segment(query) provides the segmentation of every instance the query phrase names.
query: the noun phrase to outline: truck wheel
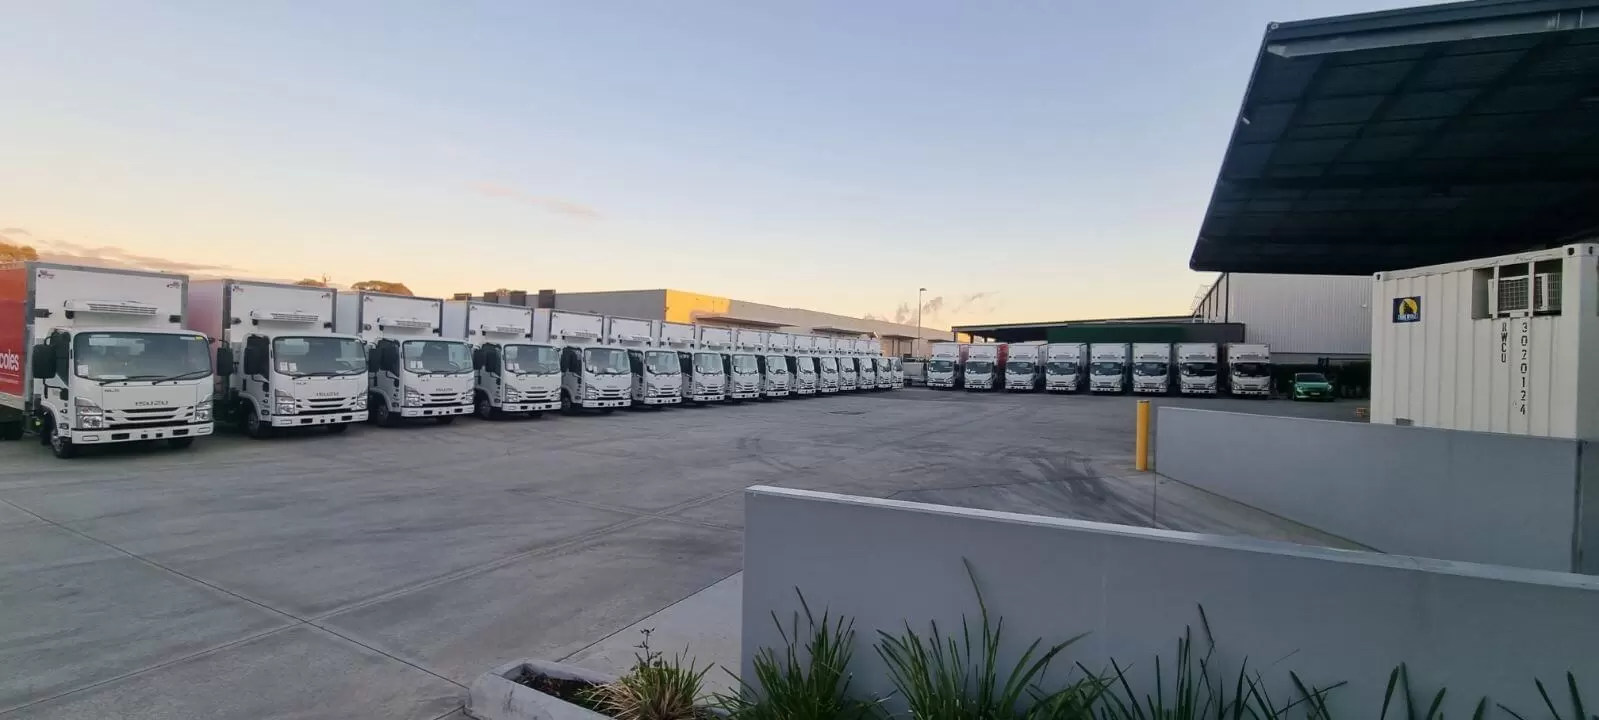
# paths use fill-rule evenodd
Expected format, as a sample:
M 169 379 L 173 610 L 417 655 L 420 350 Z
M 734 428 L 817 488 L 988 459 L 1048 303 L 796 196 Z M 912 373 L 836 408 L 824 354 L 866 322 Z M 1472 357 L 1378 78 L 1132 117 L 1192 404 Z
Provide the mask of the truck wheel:
M 575 409 L 570 395 L 564 388 L 561 392 L 560 399 L 561 406 L 560 411 L 562 414 L 571 415 L 575 414 Z
M 397 425 L 398 419 L 390 410 L 386 402 L 380 400 L 374 408 L 371 416 L 379 426 L 386 427 L 393 427 Z
M 10 422 L 0 425 L 0 441 L 16 441 L 21 439 L 24 434 L 24 424 L 20 421 L 16 422 Z
M 182 438 L 174 438 L 168 439 L 167 444 L 170 449 L 177 450 L 187 449 L 193 445 L 195 439 L 192 437 L 186 437 Z
M 349 429 L 349 423 L 339 423 L 335 424 L 329 425 L 327 429 L 329 434 L 341 434 L 345 432 Z
M 435 418 L 435 423 L 439 425 L 447 425 L 452 424 L 455 420 L 455 416 L 441 416 Z
M 70 459 L 76 457 L 78 453 L 77 449 L 70 439 L 63 437 L 58 433 L 53 430 L 50 433 L 49 443 L 51 450 L 55 457 L 62 459 Z
M 271 437 L 274 429 L 268 424 L 263 422 L 253 406 L 247 408 L 247 413 L 245 419 L 245 430 L 247 435 L 254 439 L 265 439 Z
M 479 395 L 476 400 L 475 413 L 480 419 L 487 420 L 493 420 L 498 419 L 499 414 L 492 406 L 487 395 Z

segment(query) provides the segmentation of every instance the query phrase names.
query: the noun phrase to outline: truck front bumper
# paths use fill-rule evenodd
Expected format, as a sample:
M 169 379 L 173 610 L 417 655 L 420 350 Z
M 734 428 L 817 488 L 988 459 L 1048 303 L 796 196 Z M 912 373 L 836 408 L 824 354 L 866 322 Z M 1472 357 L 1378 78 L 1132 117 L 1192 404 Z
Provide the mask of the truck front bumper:
M 705 393 L 701 394 L 692 395 L 691 400 L 695 402 L 717 402 L 721 401 L 725 398 L 725 394 L 721 393 Z
M 518 403 L 512 403 L 504 404 L 498 409 L 504 412 L 513 413 L 521 413 L 551 411 L 559 410 L 560 406 L 559 400 L 552 402 Z
M 312 415 L 273 415 L 270 421 L 271 427 L 280 428 L 355 423 L 367 421 L 369 413 L 365 410 Z
M 1139 385 L 1134 387 L 1134 392 L 1138 394 L 1163 394 L 1166 392 L 1166 388 L 1162 386 Z
M 1229 394 L 1237 396 L 1256 396 L 1265 397 L 1270 395 L 1268 390 L 1264 388 L 1233 388 Z
M 401 409 L 399 415 L 403 418 L 434 417 L 440 417 L 470 414 L 474 409 L 474 405 L 462 405 L 460 406 L 426 407 L 406 407 Z
M 735 392 L 728 395 L 729 399 L 735 400 L 756 399 L 760 397 L 760 392 Z
M 1015 384 L 1011 384 L 1007 383 L 1005 389 L 1012 392 L 1019 391 L 1033 391 L 1036 387 L 1032 384 L 1023 384 L 1019 383 Z
M 825 386 L 819 389 L 820 394 L 831 394 L 839 392 L 839 388 L 835 386 Z
M 928 387 L 941 388 L 950 388 L 954 387 L 954 381 L 947 379 L 928 379 L 924 384 Z
M 580 402 L 577 406 L 587 409 L 593 409 L 614 408 L 627 407 L 632 403 L 631 399 L 610 400 L 588 399 Z
M 1190 387 L 1186 388 L 1181 388 L 1181 395 L 1204 396 L 1212 396 L 1216 394 L 1216 389 L 1213 387 L 1203 387 L 1199 388 Z
M 678 404 L 682 401 L 680 396 L 658 396 L 654 397 L 645 397 L 640 402 L 644 405 L 661 405 Z
M 187 425 L 154 428 L 124 429 L 69 430 L 65 431 L 73 445 L 113 444 L 117 443 L 197 437 L 211 435 L 213 431 L 213 423 L 207 422 Z
M 786 390 L 769 390 L 764 392 L 762 396 L 770 398 L 787 397 L 790 391 Z
M 1090 392 L 1095 393 L 1119 393 L 1123 392 L 1123 387 L 1119 385 L 1092 385 L 1090 388 Z
M 1075 392 L 1077 388 L 1076 384 L 1070 384 L 1058 383 L 1046 385 L 1046 391 L 1051 392 Z

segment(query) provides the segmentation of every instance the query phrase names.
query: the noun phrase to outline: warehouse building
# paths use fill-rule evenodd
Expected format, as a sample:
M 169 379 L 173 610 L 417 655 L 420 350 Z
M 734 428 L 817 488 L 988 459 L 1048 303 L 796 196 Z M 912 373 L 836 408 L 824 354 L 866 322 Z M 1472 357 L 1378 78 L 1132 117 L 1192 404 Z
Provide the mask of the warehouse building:
M 1194 307 L 1194 318 L 1206 323 L 1239 323 L 1244 329 L 1243 342 L 1269 344 L 1275 363 L 1340 363 L 1369 360 L 1371 349 L 1371 277 L 1367 276 L 1297 275 L 1250 273 L 1222 273 Z
M 880 341 L 886 355 L 925 357 L 927 344 L 950 337 L 949 331 L 877 320 L 871 320 L 797 308 L 789 308 L 673 289 L 648 289 L 592 292 L 558 292 L 554 290 L 540 290 L 535 297 L 523 291 L 489 292 L 475 297 L 486 301 L 602 314 L 643 319 L 834 336 L 849 338 L 874 338 Z M 471 293 L 462 293 L 456 299 L 473 298 Z
M 1031 341 L 1092 343 L 1139 342 L 1209 342 L 1218 343 L 1243 342 L 1245 334 L 1244 326 L 1236 323 L 1202 322 L 1191 316 L 1182 315 L 1022 323 L 967 325 L 952 328 L 955 332 L 967 335 L 977 342 L 1027 342 Z

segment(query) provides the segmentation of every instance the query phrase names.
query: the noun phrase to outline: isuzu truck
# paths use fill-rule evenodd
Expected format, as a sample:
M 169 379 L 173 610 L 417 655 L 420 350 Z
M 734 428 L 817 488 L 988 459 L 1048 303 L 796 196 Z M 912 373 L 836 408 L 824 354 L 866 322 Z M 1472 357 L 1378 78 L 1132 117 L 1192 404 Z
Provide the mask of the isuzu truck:
M 475 376 L 471 347 L 464 341 L 442 338 L 443 301 L 439 299 L 357 291 L 338 294 L 335 324 L 339 333 L 360 336 L 368 347 L 369 408 L 371 419 L 381 426 L 392 426 L 406 419 L 431 418 L 440 424 L 449 424 L 456 416 L 472 413 Z
M 700 351 L 697 326 L 691 324 L 659 321 L 654 321 L 655 347 L 673 354 L 680 372 L 680 396 L 683 404 L 693 404 L 718 401 L 724 398 L 722 362 L 719 353 Z
M 926 370 L 926 383 L 928 387 L 949 389 L 963 387 L 964 368 L 969 346 L 963 343 L 949 342 L 936 342 L 930 344 L 930 355 Z
M 1124 393 L 1127 388 L 1130 349 L 1128 343 L 1092 343 L 1090 349 L 1089 391 L 1093 393 Z
M 177 449 L 189 446 L 195 438 L 212 434 L 214 376 L 209 338 L 184 326 L 187 277 L 180 275 L 72 266 L 41 262 L 21 262 L 0 267 L 0 439 L 17 440 L 29 429 L 60 458 L 74 457 L 82 446 L 160 440 Z M 231 370 L 231 352 L 220 355 L 220 370 Z
M 732 331 L 728 329 L 695 325 L 694 329 L 696 341 L 691 353 L 693 374 L 688 380 L 686 398 L 695 403 L 720 402 L 728 400 L 732 389 L 732 379 L 730 353 L 733 349 Z
M 793 339 L 791 334 L 773 331 L 765 333 L 765 353 L 763 357 L 763 396 L 768 398 L 789 396 L 791 389 L 792 375 L 789 368 Z
M 763 384 L 762 362 L 764 335 L 758 331 L 743 329 L 738 329 L 733 332 L 733 351 L 728 355 L 729 379 L 729 399 L 736 401 L 760 398 Z
M 1088 346 L 1083 343 L 1050 343 L 1044 346 L 1045 370 L 1045 388 L 1047 392 L 1057 392 L 1074 393 L 1085 387 L 1089 362 Z
M 815 336 L 807 335 L 795 335 L 793 343 L 793 351 L 789 358 L 789 368 L 793 383 L 793 392 L 799 396 L 816 395 L 818 379 L 815 352 Z
M 1208 395 L 1213 396 L 1217 394 L 1218 362 L 1217 344 L 1213 343 L 1179 343 L 1174 347 L 1178 371 L 1179 391 L 1181 395 Z
M 816 336 L 813 339 L 813 348 L 817 355 L 816 360 L 818 376 L 818 390 L 820 394 L 834 394 L 840 391 L 840 378 L 839 361 L 836 354 L 834 337 Z
M 1132 360 L 1133 393 L 1138 394 L 1150 394 L 1163 395 L 1167 393 L 1170 387 L 1172 345 L 1168 343 L 1132 343 Z
M 851 341 L 852 352 L 851 357 L 856 369 L 856 381 L 857 389 L 863 391 L 875 391 L 877 387 L 876 369 L 869 353 L 868 340 L 858 338 Z
M 836 360 L 839 377 L 839 389 L 843 392 L 852 392 L 858 390 L 858 367 L 854 353 L 854 339 L 842 338 L 834 338 L 835 347 L 834 356 Z
M 534 416 L 560 408 L 560 377 L 559 350 L 550 342 L 535 343 L 532 338 L 535 309 L 529 307 L 474 301 L 452 301 L 446 301 L 443 312 L 444 337 L 466 341 L 473 348 L 475 372 L 474 410 L 477 416 L 484 419 L 495 419 L 508 415 Z
M 969 391 L 990 391 L 1002 386 L 1002 374 L 1007 358 L 1007 345 L 999 343 L 976 343 L 969 346 L 966 357 L 964 379 L 965 389 Z
M 368 418 L 368 373 L 366 349 L 358 335 L 334 333 L 337 292 L 333 289 L 224 279 L 190 281 L 188 292 L 189 327 L 216 340 L 217 353 L 231 355 L 237 362 L 231 373 L 219 374 L 213 398 L 215 419 L 234 423 L 255 439 L 268 437 L 288 428 L 321 426 L 336 434 Z
M 1006 391 L 1017 391 L 1032 392 L 1042 386 L 1044 369 L 1042 351 L 1045 343 L 1041 341 L 1006 343 L 1007 358 L 1004 368 L 1004 387 Z
M 631 405 L 631 369 L 626 349 L 605 343 L 605 317 L 597 314 L 537 308 L 535 312 L 533 339 L 539 342 L 549 342 L 560 347 L 561 388 L 560 401 L 562 411 L 569 414 L 584 409 L 596 409 L 606 414 Z
M 1271 358 L 1269 346 L 1264 344 L 1229 343 L 1226 348 L 1229 394 L 1236 396 L 1246 396 L 1269 397 L 1271 392 Z
M 630 368 L 631 386 L 630 392 L 633 406 L 657 407 L 681 403 L 682 372 L 676 352 L 657 346 L 656 321 L 608 316 L 605 319 L 605 341 L 626 351 Z

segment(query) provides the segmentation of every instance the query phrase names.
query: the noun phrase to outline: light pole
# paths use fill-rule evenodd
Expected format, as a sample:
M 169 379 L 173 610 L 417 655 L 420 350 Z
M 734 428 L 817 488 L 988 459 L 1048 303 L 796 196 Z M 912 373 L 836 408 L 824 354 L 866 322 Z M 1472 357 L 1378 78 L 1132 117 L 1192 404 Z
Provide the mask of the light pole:
M 918 302 L 916 318 L 918 331 L 916 347 L 913 347 L 913 355 L 920 356 L 915 354 L 919 351 L 922 341 L 922 298 L 927 289 L 924 286 L 918 289 Z

